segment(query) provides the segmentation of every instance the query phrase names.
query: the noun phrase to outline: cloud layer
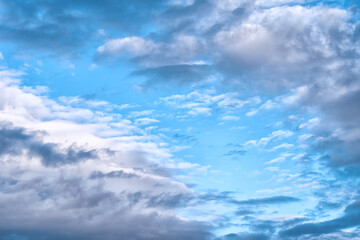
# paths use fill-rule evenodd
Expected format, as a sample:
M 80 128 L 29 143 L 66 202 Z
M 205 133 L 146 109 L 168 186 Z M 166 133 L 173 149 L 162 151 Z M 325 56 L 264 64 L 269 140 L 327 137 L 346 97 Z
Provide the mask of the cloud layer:
M 10 1 L 0 0 L 0 174 L 0 239 L 287 239 L 349 239 L 359 237 L 359 191 L 360 161 L 360 81 L 359 76 L 360 6 L 357 1 L 264 0 L 202 0 L 106 1 L 64 0 Z M 117 105 L 118 99 L 109 97 L 113 102 L 93 100 L 95 94 L 88 94 L 84 97 L 56 96 L 48 87 L 36 86 L 39 79 L 57 79 L 50 66 L 51 75 L 41 75 L 41 71 L 27 63 L 20 64 L 24 59 L 34 61 L 39 66 L 66 61 L 72 70 L 86 65 L 87 73 L 78 75 L 84 87 L 91 84 L 91 72 L 101 69 L 101 86 L 110 85 L 112 97 L 118 89 L 126 98 L 139 102 L 144 109 L 128 112 L 132 104 Z M 195 179 L 200 172 L 208 175 L 202 181 L 218 186 L 236 185 L 232 175 L 240 175 L 259 188 L 250 190 L 242 185 L 244 193 L 233 194 L 229 191 L 205 190 L 201 193 L 184 184 L 180 179 Z M 235 167 L 221 157 L 246 159 Z M 269 173 L 269 185 L 264 186 L 250 179 L 263 179 Z M 233 141 L 222 148 L 222 137 Z M 289 206 L 302 206 L 297 213 Z M 257 167 L 256 171 L 248 172 L 247 166 Z M 214 228 L 222 233 L 215 236 L 211 233 Z M 220 169 L 208 170 L 212 167 L 207 161 Z M 34 75 L 26 76 L 31 71 L 36 71 Z M 25 86 L 23 79 L 31 86 Z

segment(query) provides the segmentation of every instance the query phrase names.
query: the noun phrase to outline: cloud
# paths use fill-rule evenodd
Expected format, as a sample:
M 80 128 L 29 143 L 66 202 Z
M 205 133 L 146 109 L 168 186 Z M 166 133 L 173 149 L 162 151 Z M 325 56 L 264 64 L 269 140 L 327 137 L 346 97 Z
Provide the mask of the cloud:
M 90 175 L 90 179 L 101 178 L 136 178 L 141 177 L 138 175 L 133 173 L 129 173 L 122 171 L 124 170 L 120 170 L 118 171 L 113 171 L 105 174 L 99 171 L 95 171 Z
M 129 117 L 131 118 L 135 118 L 143 116 L 148 116 L 153 114 L 154 112 L 154 110 L 143 110 L 141 111 L 134 111 L 130 112 Z
M 284 149 L 288 149 L 293 147 L 295 145 L 287 143 L 283 143 L 279 145 L 272 148 L 272 150 Z
M 146 55 L 152 52 L 156 47 L 156 45 L 151 41 L 145 40 L 141 38 L 137 37 L 125 37 L 127 38 L 117 39 L 111 39 L 106 41 L 105 44 L 97 48 L 97 53 L 103 56 L 113 56 L 118 54 L 127 53 L 134 57 L 138 57 Z
M 151 4 L 140 1 L 127 1 L 120 4 L 116 1 L 112 0 L 107 0 L 103 2 L 78 0 L 72 1 L 65 0 L 60 2 L 39 0 L 36 3 L 19 1 L 10 2 L 6 1 L 1 1 L 2 11 L 2 18 L 0 24 L 0 32 L 4 37 L 1 41 L 6 41 L 21 47 L 25 50 L 32 52 L 43 51 L 53 54 L 53 56 L 60 54 L 62 57 L 70 55 L 76 55 L 80 54 L 80 50 L 87 44 L 89 39 L 97 40 L 96 36 L 99 29 L 122 31 L 126 33 L 139 33 L 152 14 L 158 11 L 157 7 L 165 5 L 167 1 L 155 0 Z M 142 11 L 139 9 L 147 9 Z
M 310 7 L 283 5 L 255 11 L 245 20 L 233 23 L 230 27 L 222 29 L 214 35 L 214 41 L 223 56 L 219 63 L 226 73 L 233 74 L 245 73 L 246 77 L 255 80 L 251 82 L 245 84 L 254 84 L 259 89 L 273 89 L 294 86 L 310 81 L 319 74 L 318 68 L 325 68 L 339 60 L 339 51 L 346 51 L 353 46 L 346 44 L 347 37 L 351 30 L 347 28 L 346 22 L 348 18 L 347 12 L 339 8 L 331 8 L 318 6 Z M 305 70 L 311 72 L 311 77 L 299 78 Z M 274 81 L 269 80 L 276 76 L 281 79 Z M 328 22 L 324 19 L 333 19 Z M 290 15 L 292 20 L 288 21 Z M 290 76 L 289 80 L 285 79 Z
M 301 201 L 301 199 L 293 197 L 287 196 L 274 196 L 266 198 L 260 198 L 243 200 L 239 200 L 235 198 L 232 196 L 233 192 L 226 191 L 224 192 L 211 192 L 204 194 L 199 195 L 198 198 L 201 202 L 201 200 L 206 201 L 217 201 L 224 202 L 229 204 L 233 204 L 239 206 L 264 206 L 282 204 L 287 204 L 299 202 Z
M 196 90 L 191 92 L 187 94 L 180 95 L 178 94 L 166 97 L 160 98 L 157 103 L 163 103 L 165 104 L 181 110 L 186 110 L 188 115 L 195 116 L 202 115 L 207 116 L 211 116 L 213 111 L 220 112 L 218 111 L 226 112 L 229 110 L 234 110 L 239 109 L 245 106 L 252 105 L 258 105 L 261 101 L 258 97 L 254 97 L 248 98 L 244 100 L 240 99 L 237 93 L 233 92 L 228 92 L 220 94 L 216 94 L 216 90 L 212 89 L 207 89 L 203 91 Z M 240 119 L 236 116 L 226 115 L 219 118 L 226 121 L 234 120 L 235 121 Z
M 254 146 L 256 147 L 261 146 L 265 146 L 269 144 L 269 142 L 284 139 L 282 138 L 287 138 L 292 136 L 294 133 L 288 130 L 276 130 L 278 131 L 273 131 L 268 137 L 264 137 L 258 140 L 250 140 L 245 143 L 245 146 Z
M 233 155 L 237 156 L 235 155 L 239 156 L 242 156 L 247 153 L 245 152 L 247 151 L 242 150 L 238 150 L 234 149 L 236 150 L 231 150 L 227 153 L 223 155 L 228 156 L 235 156 Z
M 292 203 L 301 201 L 300 199 L 292 197 L 286 196 L 275 196 L 273 197 L 265 198 L 251 199 L 239 201 L 237 201 L 237 204 L 244 205 L 260 205 L 275 204 Z
M 138 125 L 147 125 L 155 123 L 158 123 L 159 121 L 159 120 L 151 118 L 137 118 L 139 119 L 135 119 L 135 124 Z
M 304 235 L 317 236 L 330 233 L 338 232 L 343 229 L 359 226 L 360 224 L 360 220 L 359 216 L 360 212 L 360 203 L 358 200 L 347 206 L 342 217 L 337 218 L 330 220 L 322 222 L 314 223 L 307 223 L 299 225 L 284 231 L 280 232 L 280 236 L 285 237 L 298 237 Z
M 183 134 L 179 134 L 177 133 L 172 136 L 173 137 L 175 141 L 184 142 L 189 144 L 198 141 L 198 139 L 196 137 L 188 135 Z
M 212 109 L 211 108 L 201 107 L 194 107 L 196 108 L 192 108 L 188 113 L 188 114 L 193 116 L 197 116 L 202 115 L 209 116 L 213 115 L 211 113 Z
M 240 117 L 228 115 L 226 116 L 221 117 L 221 120 L 226 121 L 237 121 L 241 119 Z
M 0 124 L 0 156 L 7 155 L 13 156 L 20 155 L 24 152 L 26 152 L 29 158 L 34 157 L 40 157 L 42 163 L 46 166 L 52 166 L 54 167 L 63 164 L 69 164 L 76 163 L 79 161 L 92 159 L 97 158 L 97 153 L 93 150 L 88 151 L 82 149 L 75 146 L 74 145 L 66 149 L 61 149 L 58 144 L 50 143 L 44 143 L 40 137 L 35 133 L 25 133 L 25 129 L 19 128 L 14 128 L 6 124 Z
M 156 86 L 173 88 L 174 84 L 185 87 L 212 86 L 212 91 L 196 91 L 183 95 L 173 95 L 160 101 L 190 116 L 212 116 L 220 111 L 222 117 L 249 105 L 246 116 L 275 109 L 287 114 L 314 115 L 310 121 L 301 119 L 299 124 L 289 130 L 276 131 L 262 138 L 250 140 L 244 145 L 261 148 L 298 133 L 303 135 L 301 146 L 307 145 L 306 154 L 294 156 L 298 163 L 325 171 L 332 170 L 338 184 L 350 186 L 348 182 L 356 182 L 360 172 L 360 139 L 358 102 L 360 98 L 359 77 L 359 5 L 349 6 L 339 1 L 274 0 L 268 1 L 182 1 L 146 1 L 138 0 L 118 2 L 114 0 L 96 1 L 73 0 L 55 1 L 40 0 L 34 1 L 0 1 L 1 10 L 0 29 L 1 41 L 22 52 L 63 58 L 94 54 L 95 65 L 100 66 L 105 61 L 129 61 L 134 71 L 130 76 L 144 81 L 139 89 L 150 89 Z M 164 211 L 164 206 L 175 207 L 187 199 L 191 191 L 171 178 L 171 174 L 158 163 L 171 159 L 171 150 L 163 148 L 157 137 L 147 133 L 143 126 L 158 122 L 154 117 L 134 116 L 134 123 L 110 111 L 118 107 L 105 102 L 85 100 L 79 97 L 54 100 L 46 96 L 46 92 L 21 86 L 17 79 L 22 73 L 9 70 L 0 71 L 0 122 L 11 122 L 1 128 L 2 139 L 1 158 L 4 163 L 4 186 L 8 187 L 1 197 L 5 209 L 1 216 L 15 216 L 20 222 L 8 222 L 3 233 L 4 238 L 10 237 L 57 238 L 70 238 L 59 231 L 47 232 L 41 226 L 57 230 L 54 226 L 63 226 L 78 238 L 83 236 L 71 226 L 80 223 L 82 228 L 93 230 L 88 238 L 116 238 L 121 233 L 129 239 L 170 239 L 168 232 L 160 232 L 153 226 L 174 223 L 166 229 L 178 226 L 182 239 L 191 239 L 187 233 L 195 230 L 193 236 L 205 237 L 208 227 L 178 218 L 170 209 Z M 352 224 L 357 210 L 353 207 L 341 217 L 331 220 L 304 224 L 284 231 L 285 235 L 302 236 L 304 232 L 320 238 L 321 234 L 338 234 Z M 246 206 L 253 206 L 291 201 L 291 197 L 281 196 L 261 199 L 237 200 L 224 194 L 219 197 Z M 106 232 L 115 234 L 101 237 L 102 230 L 93 227 L 96 222 L 110 222 Z M 148 227 L 138 232 L 131 228 L 137 221 Z M 127 221 L 117 230 L 113 224 L 123 217 Z M 290 147 L 292 144 L 279 143 L 273 150 Z M 29 221 L 25 216 L 37 216 L 39 221 Z M 116 214 L 111 213 L 108 206 L 117 206 Z M 29 206 L 16 210 L 10 203 L 17 202 L 16 206 Z M 227 154 L 241 154 L 242 150 L 235 149 Z M 285 157 L 281 156 L 269 163 L 283 161 Z M 268 171 L 280 171 L 278 167 L 268 167 Z M 125 186 L 136 186 L 131 194 Z M 231 89 L 227 94 L 215 94 L 220 89 L 225 92 Z M 68 213 L 69 209 L 80 214 L 76 216 Z M 326 178 L 318 176 L 315 183 Z M 60 188 L 49 189 L 49 184 Z M 27 193 L 18 189 L 30 189 Z M 247 237 L 239 234 L 232 237 Z M 117 190 L 111 186 L 121 186 Z M 269 231 L 274 227 L 269 223 Z M 38 209 L 45 206 L 49 209 Z M 260 106 L 263 99 L 267 100 Z
M 244 210 L 243 209 L 236 211 L 236 212 L 235 214 L 239 216 L 243 216 L 247 215 L 258 214 L 262 212 L 251 211 L 253 210 L 246 210 L 246 209 Z
M 210 76 L 212 70 L 209 65 L 203 64 L 179 64 L 177 65 L 167 65 L 139 70 L 133 72 L 131 76 L 137 76 L 144 77 L 146 80 L 142 87 L 149 88 L 161 85 L 165 81 L 167 81 L 167 85 L 165 87 L 169 85 L 169 84 L 186 85 L 190 83 L 195 83 L 205 79 Z
M 188 35 L 174 35 L 170 42 L 165 42 L 159 41 L 155 42 L 150 39 L 143 38 L 134 36 L 116 39 L 110 39 L 105 41 L 104 45 L 98 47 L 95 55 L 95 59 L 100 61 L 105 58 L 106 59 L 111 58 L 115 59 L 126 58 L 135 62 L 146 68 L 154 68 L 166 66 L 193 65 L 198 65 L 203 62 L 194 60 L 202 48 L 201 44 L 196 37 Z
M 186 208 L 194 193 L 183 184 L 172 179 L 172 175 L 166 169 L 166 162 L 171 162 L 171 156 L 166 149 L 160 147 L 155 138 L 115 113 L 103 112 L 83 107 L 74 107 L 49 98 L 21 85 L 18 79 L 21 73 L 4 69 L 0 74 L 0 146 L 0 187 L 0 213 L 3 217 L 0 221 L 0 239 L 117 239 L 121 238 L 132 239 L 191 239 L 204 240 L 213 237 L 210 233 L 211 227 L 205 223 L 179 217 L 175 210 L 179 208 Z
M 235 234 L 234 232 L 223 237 L 223 240 L 264 240 L 271 239 L 267 235 L 259 233 L 241 233 Z

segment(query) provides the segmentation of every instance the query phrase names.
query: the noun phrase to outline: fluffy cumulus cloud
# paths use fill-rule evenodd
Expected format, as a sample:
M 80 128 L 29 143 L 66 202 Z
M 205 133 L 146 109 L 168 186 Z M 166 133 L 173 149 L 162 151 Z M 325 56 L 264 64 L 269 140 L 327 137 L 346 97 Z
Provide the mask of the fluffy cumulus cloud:
M 133 239 L 206 239 L 210 236 L 206 225 L 181 218 L 175 215 L 173 209 L 185 205 L 194 193 L 183 184 L 170 179 L 166 169 L 161 170 L 159 162 L 169 157 L 165 149 L 161 149 L 156 140 L 144 133 L 130 122 L 116 115 L 101 116 L 99 112 L 63 105 L 46 97 L 29 92 L 29 88 L 24 89 L 19 84 L 19 73 L 11 70 L 1 70 L 0 130 L 1 188 L 0 195 L 2 220 L 0 234 L 1 239 L 116 239 L 120 238 Z M 140 131 L 137 138 L 130 137 L 135 131 Z M 107 130 L 107 137 L 101 136 Z

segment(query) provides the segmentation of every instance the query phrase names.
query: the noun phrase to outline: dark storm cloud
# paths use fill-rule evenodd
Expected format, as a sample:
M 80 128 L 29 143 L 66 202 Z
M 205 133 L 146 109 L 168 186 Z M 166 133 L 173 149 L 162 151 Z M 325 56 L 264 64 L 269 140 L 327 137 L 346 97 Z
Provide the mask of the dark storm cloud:
M 39 135 L 35 133 L 27 133 L 25 129 L 19 128 L 15 128 L 10 125 L 6 124 L 0 124 L 0 155 L 9 155 L 13 156 L 20 155 L 24 153 L 31 157 L 40 157 L 42 162 L 45 166 L 49 166 L 53 167 L 64 164 L 72 164 L 84 160 L 97 158 L 97 154 L 95 150 L 87 151 L 79 148 L 75 146 L 72 146 L 66 149 L 62 149 L 59 145 L 52 143 L 44 143 Z

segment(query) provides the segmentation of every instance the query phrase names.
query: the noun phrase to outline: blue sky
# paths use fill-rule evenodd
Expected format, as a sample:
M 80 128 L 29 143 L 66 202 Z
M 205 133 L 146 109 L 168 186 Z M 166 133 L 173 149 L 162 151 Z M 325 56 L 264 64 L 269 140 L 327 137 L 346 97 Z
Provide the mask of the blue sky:
M 262 0 L 122 0 L 61 0 L 0 0 L 0 217 L 0 240 L 59 239 L 212 240 L 257 239 L 360 239 L 360 195 L 359 189 L 360 165 L 360 84 L 359 80 L 360 6 L 358 1 Z

